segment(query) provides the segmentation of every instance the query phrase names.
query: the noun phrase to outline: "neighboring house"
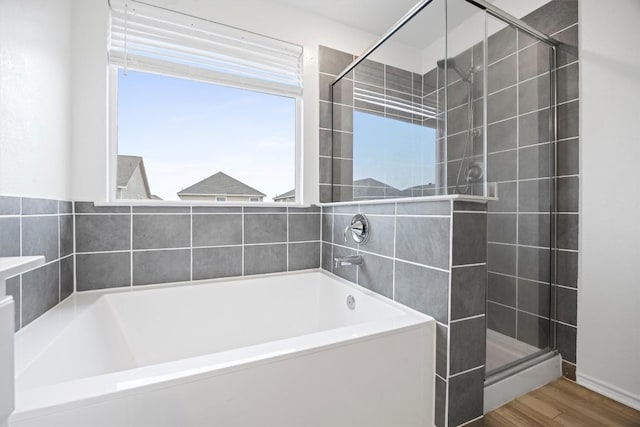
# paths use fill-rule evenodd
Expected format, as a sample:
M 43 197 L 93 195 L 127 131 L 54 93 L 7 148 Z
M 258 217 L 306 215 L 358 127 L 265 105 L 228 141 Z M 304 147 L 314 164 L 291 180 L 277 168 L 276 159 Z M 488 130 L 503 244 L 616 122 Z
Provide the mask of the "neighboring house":
M 402 197 L 406 197 L 429 196 L 436 195 L 436 188 L 434 183 L 430 183 L 425 185 L 418 185 L 406 188 L 407 189 L 402 190 Z
M 152 195 L 150 189 L 144 165 L 143 158 L 138 156 L 117 155 L 117 187 L 116 198 L 121 199 L 152 199 Z
M 381 198 L 385 198 L 402 197 L 402 191 L 392 186 L 372 178 L 365 178 L 353 181 L 353 196 L 354 200 L 363 200 Z
M 274 202 L 295 202 L 295 189 L 294 189 L 285 193 L 278 195 L 273 198 Z
M 245 202 L 262 202 L 265 194 L 229 176 L 222 172 L 219 172 L 193 185 L 184 189 L 177 193 L 181 200 L 200 201 Z

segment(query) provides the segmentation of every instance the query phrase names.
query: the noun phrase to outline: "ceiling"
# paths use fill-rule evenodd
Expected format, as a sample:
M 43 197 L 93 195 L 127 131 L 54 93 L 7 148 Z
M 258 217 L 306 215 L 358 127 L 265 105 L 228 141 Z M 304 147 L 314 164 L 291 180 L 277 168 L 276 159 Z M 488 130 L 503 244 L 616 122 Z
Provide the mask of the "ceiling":
M 380 36 L 385 33 L 397 22 L 415 5 L 421 0 L 289 0 L 271 0 L 285 6 L 323 17 L 371 34 Z M 445 14 L 448 16 L 447 23 L 449 31 L 469 20 L 472 16 L 480 14 L 481 10 L 465 1 L 447 1 L 447 8 L 445 13 L 444 1 L 435 1 L 427 6 L 428 13 L 423 12 L 418 15 L 393 36 L 393 40 L 406 46 L 420 51 L 444 36 L 444 28 Z
M 286 6 L 324 17 L 351 27 L 376 35 L 382 35 L 420 0 L 320 0 L 273 0 Z

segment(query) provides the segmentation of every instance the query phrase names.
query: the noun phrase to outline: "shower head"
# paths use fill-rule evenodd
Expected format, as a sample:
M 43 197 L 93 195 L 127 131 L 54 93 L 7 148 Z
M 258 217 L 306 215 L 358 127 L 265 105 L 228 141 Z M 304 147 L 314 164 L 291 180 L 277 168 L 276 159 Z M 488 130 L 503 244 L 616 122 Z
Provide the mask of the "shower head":
M 446 62 L 446 67 L 454 70 L 460 77 L 464 81 L 468 83 L 472 83 L 471 82 L 470 78 L 474 70 L 472 68 L 466 73 L 460 70 L 456 63 L 454 58 L 448 58 L 442 59 L 437 61 L 437 67 L 444 69 L 445 67 L 445 60 Z

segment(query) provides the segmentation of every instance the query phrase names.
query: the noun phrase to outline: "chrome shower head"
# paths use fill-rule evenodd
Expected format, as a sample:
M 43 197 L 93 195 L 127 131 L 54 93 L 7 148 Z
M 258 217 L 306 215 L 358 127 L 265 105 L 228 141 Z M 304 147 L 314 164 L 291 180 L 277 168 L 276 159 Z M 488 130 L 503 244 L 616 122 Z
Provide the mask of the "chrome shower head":
M 471 77 L 474 71 L 474 68 L 472 68 L 466 73 L 460 70 L 456 63 L 454 58 L 448 58 L 442 59 L 437 61 L 437 67 L 444 69 L 446 64 L 447 69 L 453 69 L 460 77 L 464 81 L 471 84 Z

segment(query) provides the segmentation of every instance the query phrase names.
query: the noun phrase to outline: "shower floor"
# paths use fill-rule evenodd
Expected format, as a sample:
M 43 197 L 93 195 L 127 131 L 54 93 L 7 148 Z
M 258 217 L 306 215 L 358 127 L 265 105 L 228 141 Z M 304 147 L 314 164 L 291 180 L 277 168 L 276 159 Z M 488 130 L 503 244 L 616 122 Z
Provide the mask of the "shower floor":
M 503 366 L 540 351 L 537 347 L 528 344 L 517 340 L 516 339 L 492 330 L 487 329 L 486 342 L 486 365 L 485 367 L 487 374 Z

